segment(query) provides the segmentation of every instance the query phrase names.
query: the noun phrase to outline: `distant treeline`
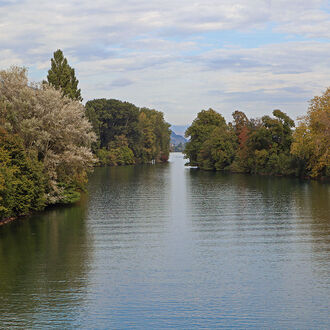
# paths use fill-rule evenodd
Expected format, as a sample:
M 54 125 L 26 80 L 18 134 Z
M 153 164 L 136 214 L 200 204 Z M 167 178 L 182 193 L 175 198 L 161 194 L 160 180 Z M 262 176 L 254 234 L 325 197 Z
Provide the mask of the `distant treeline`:
M 330 176 L 330 90 L 329 87 L 324 94 L 311 100 L 307 115 L 301 118 L 297 129 L 293 120 L 283 112 L 279 110 L 273 110 L 273 118 L 267 115 L 257 119 L 249 119 L 242 111 L 234 111 L 233 116 L 233 122 L 227 124 L 222 115 L 211 109 L 201 111 L 186 132 L 186 137 L 191 138 L 184 149 L 185 157 L 189 159 L 188 165 L 195 166 L 205 170 L 226 170 L 234 172 L 253 173 L 272 175 L 289 175 L 301 177 L 321 178 Z
M 178 135 L 173 131 L 171 132 L 170 147 L 170 151 L 175 152 L 183 152 L 185 147 L 185 145 L 187 141 L 183 136 L 179 135 Z
M 99 160 L 99 165 L 127 165 L 140 163 L 161 162 L 166 162 L 169 156 L 170 138 L 170 125 L 164 121 L 163 113 L 152 109 L 144 108 L 139 108 L 130 103 L 111 99 L 98 99 L 86 102 L 86 114 L 93 126 L 94 131 L 97 136 L 97 140 L 93 145 L 93 150 Z
M 185 144 L 181 143 L 180 143 L 176 145 L 171 145 L 171 152 L 183 152 L 185 148 Z
M 87 183 L 87 175 L 95 165 L 121 165 L 154 162 L 164 162 L 168 160 L 170 135 L 169 125 L 164 120 L 163 113 L 145 108 L 138 108 L 132 104 L 115 100 L 100 99 L 87 102 L 86 107 L 81 104 L 82 99 L 74 69 L 69 66 L 62 52 L 58 49 L 51 60 L 51 68 L 48 72 L 47 81 L 38 84 L 28 82 L 26 69 L 18 67 L 0 71 L 0 220 L 28 214 L 34 211 L 43 210 L 47 205 L 72 203 L 78 200 Z

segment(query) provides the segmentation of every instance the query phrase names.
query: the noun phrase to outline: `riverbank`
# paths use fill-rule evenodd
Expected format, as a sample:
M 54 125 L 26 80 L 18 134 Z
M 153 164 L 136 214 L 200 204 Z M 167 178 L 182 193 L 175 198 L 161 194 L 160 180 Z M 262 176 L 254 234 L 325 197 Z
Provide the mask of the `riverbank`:
M 45 204 L 44 208 L 37 211 L 26 213 L 28 214 L 23 214 L 16 216 L 7 217 L 2 219 L 0 219 L 0 226 L 2 226 L 18 220 L 44 212 L 49 209 L 58 209 L 71 206 L 77 203 L 81 202 L 83 195 L 85 195 L 86 191 L 85 190 L 80 192 L 79 191 L 80 196 L 78 199 L 74 199 L 72 202 L 62 203 L 58 203 L 46 205 Z M 100 168 L 105 168 L 126 167 L 136 167 L 146 165 L 159 165 L 168 163 L 168 159 L 167 161 L 155 162 L 150 162 L 133 164 L 113 165 L 96 165 L 94 166 L 94 170 Z M 93 172 L 89 174 L 93 176 Z
M 312 181 L 324 183 L 330 183 L 330 177 L 324 176 L 320 177 L 302 176 L 280 174 L 258 173 L 253 173 L 238 171 L 236 171 L 228 169 L 217 169 L 219 170 L 212 168 L 213 169 L 208 169 L 202 168 L 196 165 L 189 165 L 189 163 L 186 163 L 185 166 L 195 168 L 201 171 L 210 172 L 221 172 L 231 174 L 240 174 L 254 176 L 270 177 L 287 178 L 298 179 L 304 181 Z
M 2 226 L 9 223 L 14 221 L 18 219 L 18 217 L 9 217 L 11 218 L 7 218 L 0 220 L 0 226 Z

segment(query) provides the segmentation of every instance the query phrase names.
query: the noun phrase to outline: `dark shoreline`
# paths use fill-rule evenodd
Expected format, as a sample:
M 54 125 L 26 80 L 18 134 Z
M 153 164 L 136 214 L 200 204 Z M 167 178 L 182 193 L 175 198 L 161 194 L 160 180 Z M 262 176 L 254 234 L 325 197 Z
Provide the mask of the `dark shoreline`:
M 7 224 L 16 220 L 22 217 L 10 217 L 8 218 L 7 218 L 0 220 L 0 226 Z
M 195 165 L 189 165 L 189 163 L 188 163 L 184 166 L 191 168 L 201 171 L 208 172 L 219 172 L 231 174 L 242 174 L 251 176 L 255 176 L 283 178 L 291 178 L 298 179 L 304 181 L 315 182 L 326 183 L 330 183 L 330 177 L 327 176 L 317 177 L 314 178 L 309 176 L 301 176 L 303 177 L 292 175 L 275 174 L 259 173 L 252 173 L 235 171 L 223 169 L 219 170 L 213 169 L 208 169 L 200 168 L 199 166 Z

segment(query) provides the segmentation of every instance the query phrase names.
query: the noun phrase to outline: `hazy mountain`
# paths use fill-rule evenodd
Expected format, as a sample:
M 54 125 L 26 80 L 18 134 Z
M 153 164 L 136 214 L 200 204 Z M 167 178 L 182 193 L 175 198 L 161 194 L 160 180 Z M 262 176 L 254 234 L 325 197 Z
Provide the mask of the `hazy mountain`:
M 183 136 L 177 134 L 173 131 L 172 130 L 171 137 L 171 144 L 175 146 L 179 145 L 180 143 L 184 145 L 187 141 Z
M 178 135 L 184 136 L 184 134 L 186 130 L 189 126 L 190 125 L 173 125 L 170 127 L 172 131 L 176 133 Z

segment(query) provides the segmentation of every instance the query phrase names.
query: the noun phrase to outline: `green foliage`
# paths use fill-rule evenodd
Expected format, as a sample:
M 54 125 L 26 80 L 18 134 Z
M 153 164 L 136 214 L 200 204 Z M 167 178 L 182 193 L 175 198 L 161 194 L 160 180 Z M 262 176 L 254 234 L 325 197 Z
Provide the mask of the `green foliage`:
M 42 172 L 43 169 L 42 164 L 35 159 L 28 157 L 24 149 L 22 142 L 18 136 L 14 135 L 10 135 L 0 127 L 0 218 L 23 215 L 27 214 L 31 211 L 41 210 L 45 205 L 45 181 Z
M 77 190 L 77 186 L 73 183 L 62 183 L 62 182 L 58 184 L 59 190 L 60 188 L 61 193 L 59 194 L 58 203 L 63 204 L 71 204 L 76 202 L 80 200 L 81 195 L 79 190 Z
M 75 70 L 68 64 L 67 60 L 64 56 L 62 51 L 59 49 L 54 52 L 54 56 L 51 60 L 51 68 L 48 72 L 47 79 L 49 84 L 53 86 L 58 90 L 62 90 L 63 94 L 74 100 L 82 101 L 81 91 L 78 87 L 78 81 L 75 75 Z
M 294 155 L 299 166 L 300 175 L 309 176 L 315 178 L 324 176 L 329 178 L 330 170 L 330 89 L 329 87 L 321 97 L 316 96 L 311 100 L 309 109 L 307 115 L 301 118 L 301 120 L 294 134 L 294 141 L 292 145 L 291 152 Z
M 113 166 L 127 165 L 131 165 L 135 164 L 135 160 L 133 152 L 128 146 L 127 138 L 123 135 L 115 137 L 114 141 L 109 143 L 108 149 L 104 148 L 99 149 L 95 152 L 99 160 L 99 164 L 102 166 L 108 165 Z
M 127 165 L 137 163 L 147 163 L 153 161 L 167 161 L 169 154 L 169 149 L 170 133 L 169 126 L 164 120 L 163 114 L 158 111 L 145 108 L 139 108 L 132 104 L 127 102 L 122 102 L 118 100 L 98 99 L 86 102 L 86 114 L 92 124 L 94 130 L 99 140 L 94 144 L 93 149 L 99 159 L 100 165 Z
M 77 200 L 87 181 L 87 172 L 91 170 L 94 163 L 94 159 L 90 149 L 91 145 L 95 139 L 91 124 L 85 117 L 85 110 L 82 104 L 67 97 L 53 87 L 45 83 L 41 85 L 29 85 L 24 68 L 13 67 L 9 70 L 0 71 L 0 213 L 0 217 L 15 216 L 29 213 L 31 211 L 42 209 L 45 205 L 71 202 Z
M 134 105 L 128 102 L 123 102 L 112 99 L 109 100 L 105 99 L 98 99 L 86 102 L 86 114 L 93 126 L 93 128 L 99 140 L 100 148 L 108 147 L 109 143 L 114 140 L 115 136 L 123 135 L 127 138 L 129 146 L 132 147 L 139 138 L 138 122 L 139 114 L 139 109 Z
M 292 127 L 294 127 L 294 121 L 280 110 L 273 110 L 274 119 L 268 116 L 263 116 L 258 124 L 251 128 L 248 140 L 247 141 L 248 150 L 247 157 L 247 171 L 253 173 L 277 175 L 287 175 L 294 174 L 295 171 L 292 165 L 293 163 L 293 158 L 290 152 L 292 141 Z
M 212 109 L 206 110 L 202 110 L 192 124 L 186 131 L 186 137 L 190 137 L 190 141 L 186 145 L 184 153 L 186 158 L 189 158 L 189 165 L 197 166 L 203 169 L 210 170 L 221 170 L 228 169 L 235 157 L 235 151 L 237 147 L 237 138 L 233 129 L 231 126 L 227 125 L 223 117 Z
M 273 110 L 273 117 L 265 115 L 260 119 L 248 119 L 244 113 L 236 110 L 233 114 L 234 124 L 226 124 L 222 116 L 211 109 L 201 111 L 186 132 L 186 136 L 191 138 L 186 145 L 184 152 L 189 161 L 188 165 L 192 165 L 207 170 L 221 170 L 228 169 L 235 172 L 255 173 L 273 175 L 285 175 L 308 176 L 314 178 L 330 176 L 330 87 L 324 94 L 311 100 L 307 116 L 302 117 L 298 127 L 294 130 L 294 121 L 286 114 L 280 110 Z
M 190 126 L 185 133 L 185 137 L 190 137 L 190 141 L 186 145 L 184 153 L 185 153 L 185 157 L 189 159 L 189 165 L 194 166 L 199 166 L 199 154 L 202 149 L 203 144 L 210 136 L 214 129 L 218 127 L 222 128 L 226 128 L 226 123 L 223 117 L 212 109 L 208 110 L 203 110 L 198 113 L 197 117 Z
M 234 160 L 237 142 L 236 137 L 234 133 L 229 127 L 224 128 L 218 127 L 213 130 L 208 139 L 205 140 L 198 154 L 197 160 L 200 168 L 208 170 L 227 170 Z
M 170 142 L 170 136 L 171 132 L 169 128 L 170 126 L 164 119 L 163 113 L 155 110 L 146 108 L 142 108 L 140 111 L 139 122 L 139 128 L 141 132 L 140 149 L 140 154 L 139 158 L 142 159 L 142 162 L 149 162 L 154 159 L 156 162 L 167 161 L 169 156 Z
M 190 127 L 186 130 L 186 136 L 191 138 L 187 144 L 184 152 L 189 161 L 188 165 L 193 165 L 206 170 L 228 170 L 236 172 L 241 172 L 280 175 L 290 175 L 296 173 L 294 157 L 290 154 L 291 145 L 293 140 L 292 131 L 294 124 L 293 120 L 280 110 L 273 110 L 274 119 L 268 116 L 264 116 L 259 120 L 249 120 L 243 112 L 237 111 L 233 112 L 234 123 L 227 125 L 222 116 L 211 109 L 201 111 Z

